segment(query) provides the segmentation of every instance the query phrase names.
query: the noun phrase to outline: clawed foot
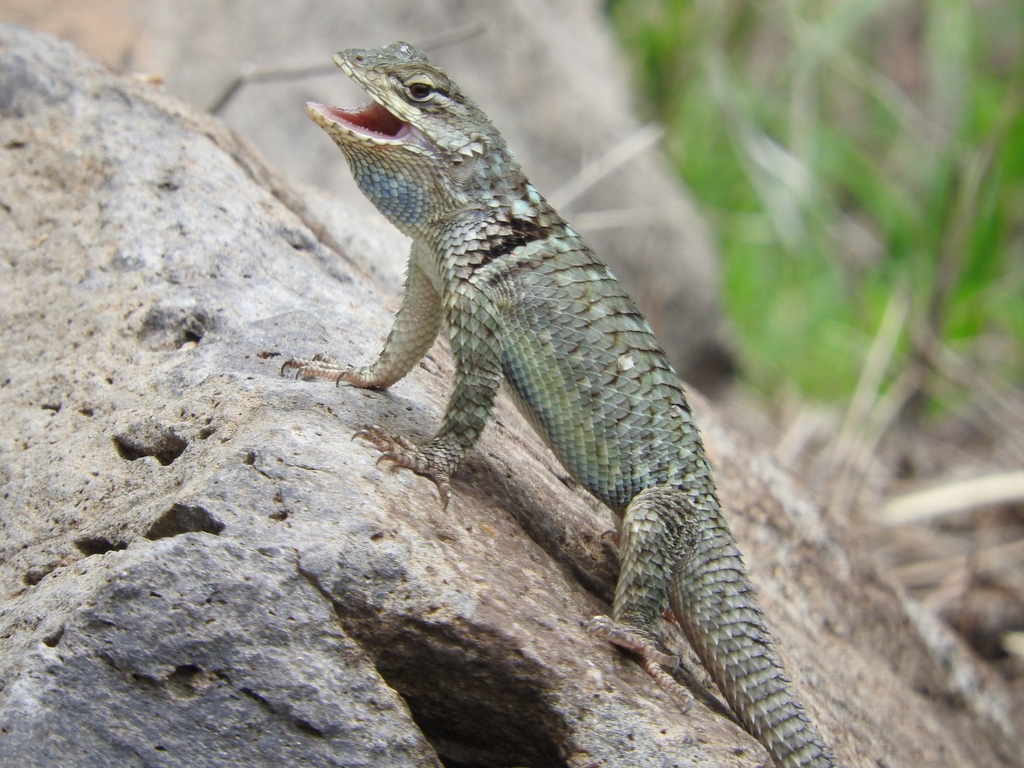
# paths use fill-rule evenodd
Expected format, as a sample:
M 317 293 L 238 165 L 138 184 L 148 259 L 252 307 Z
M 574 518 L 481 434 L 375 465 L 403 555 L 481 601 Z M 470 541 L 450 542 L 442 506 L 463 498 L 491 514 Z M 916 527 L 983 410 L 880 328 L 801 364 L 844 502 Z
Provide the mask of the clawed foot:
M 587 629 L 589 633 L 606 640 L 618 647 L 640 656 L 645 670 L 659 686 L 677 700 L 685 713 L 693 704 L 693 696 L 662 668 L 667 666 L 673 673 L 679 669 L 680 657 L 664 654 L 649 640 L 626 627 L 615 623 L 608 616 L 597 616 L 588 623 Z
M 297 359 L 289 359 L 282 365 L 280 374 L 284 376 L 288 371 L 294 371 L 294 378 L 307 381 L 319 378 L 326 379 L 333 382 L 337 385 L 341 380 L 346 380 L 346 375 L 350 372 L 349 368 L 338 365 L 334 359 L 324 354 L 317 354 L 311 360 Z
M 602 544 L 609 546 L 614 551 L 617 556 L 619 552 L 620 536 L 618 530 L 607 530 L 601 534 L 600 540 Z
M 437 487 L 444 508 L 446 509 L 450 499 L 451 491 L 448 473 L 435 458 L 403 437 L 387 435 L 380 427 L 374 426 L 358 430 L 353 436 L 367 441 L 374 445 L 381 453 L 377 463 L 387 459 L 397 467 L 407 468 L 420 475 L 433 481 Z

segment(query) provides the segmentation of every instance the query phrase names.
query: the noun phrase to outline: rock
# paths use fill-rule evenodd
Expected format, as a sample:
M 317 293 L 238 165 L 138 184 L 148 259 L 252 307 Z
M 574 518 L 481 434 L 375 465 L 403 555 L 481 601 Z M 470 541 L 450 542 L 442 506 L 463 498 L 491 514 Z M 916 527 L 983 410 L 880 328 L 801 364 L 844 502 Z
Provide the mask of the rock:
M 612 515 L 574 486 L 504 398 L 480 445 L 454 479 L 454 499 L 444 512 L 429 481 L 376 464 L 376 451 L 350 436 L 360 427 L 378 423 L 421 440 L 431 434 L 447 399 L 449 362 L 443 343 L 387 394 L 279 377 L 282 359 L 324 351 L 353 362 L 371 360 L 387 331 L 398 297 L 371 279 L 378 252 L 398 260 L 394 235 L 341 207 L 323 221 L 324 197 L 287 184 L 220 123 L 145 85 L 93 64 L 67 45 L 8 26 L 0 28 L 0 564 L 0 764 L 21 766 L 210 765 L 750 766 L 767 759 L 753 738 L 699 703 L 686 715 L 631 661 L 585 633 L 584 621 L 608 609 L 616 562 L 602 534 L 614 526 Z M 999 680 L 880 576 L 850 532 L 805 500 L 784 474 L 722 427 L 702 399 L 694 398 L 727 510 L 797 690 L 846 765 L 1019 766 L 1020 723 Z
M 1 755 L 7 765 L 31 766 L 78 765 L 222 766 L 226 765 L 391 766 L 439 765 L 399 696 L 386 685 L 360 648 L 343 632 L 324 597 L 299 573 L 294 552 L 241 546 L 213 535 L 184 534 L 138 551 L 64 569 L 86 599 L 26 652 L 17 678 L 3 692 Z M 59 576 L 50 575 L 39 591 L 60 600 Z

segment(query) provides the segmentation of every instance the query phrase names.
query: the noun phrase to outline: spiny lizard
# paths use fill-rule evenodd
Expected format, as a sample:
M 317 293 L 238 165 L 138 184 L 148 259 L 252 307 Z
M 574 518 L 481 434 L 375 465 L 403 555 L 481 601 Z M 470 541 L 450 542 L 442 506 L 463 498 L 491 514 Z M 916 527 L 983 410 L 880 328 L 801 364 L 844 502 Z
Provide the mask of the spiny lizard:
M 609 270 L 533 187 L 487 116 L 417 49 L 403 42 L 372 50 L 348 50 L 335 55 L 334 62 L 372 97 L 369 105 L 352 111 L 310 102 L 306 110 L 342 150 L 362 191 L 395 226 L 413 239 L 402 303 L 379 359 L 367 368 L 342 367 L 323 357 L 285 362 L 281 372 L 383 389 L 405 376 L 429 349 L 442 328 L 450 340 L 456 372 L 454 388 L 439 432 L 422 447 L 373 427 L 360 431 L 388 460 L 434 480 L 446 505 L 450 495 L 449 478 L 482 434 L 502 382 L 506 380 L 518 406 L 572 476 L 620 516 L 620 570 L 611 617 L 597 617 L 589 626 L 594 633 L 637 655 L 654 680 L 686 704 L 693 700 L 663 667 L 676 668 L 679 659 L 659 650 L 657 621 L 669 609 L 742 725 L 766 747 L 778 768 L 833 766 L 833 761 L 802 708 L 792 696 L 720 505 L 698 430 L 678 379 L 648 324 Z

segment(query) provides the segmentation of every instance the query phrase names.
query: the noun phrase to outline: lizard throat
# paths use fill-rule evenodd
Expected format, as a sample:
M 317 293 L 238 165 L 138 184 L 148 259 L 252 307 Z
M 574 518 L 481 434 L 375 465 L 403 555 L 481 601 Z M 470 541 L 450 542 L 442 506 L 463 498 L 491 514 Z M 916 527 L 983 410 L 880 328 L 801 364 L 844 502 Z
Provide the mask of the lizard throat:
M 307 111 L 311 118 L 330 133 L 341 131 L 379 142 L 397 141 L 406 138 L 413 129 L 409 123 L 403 121 L 374 100 L 359 109 L 343 109 L 313 102 L 307 102 Z

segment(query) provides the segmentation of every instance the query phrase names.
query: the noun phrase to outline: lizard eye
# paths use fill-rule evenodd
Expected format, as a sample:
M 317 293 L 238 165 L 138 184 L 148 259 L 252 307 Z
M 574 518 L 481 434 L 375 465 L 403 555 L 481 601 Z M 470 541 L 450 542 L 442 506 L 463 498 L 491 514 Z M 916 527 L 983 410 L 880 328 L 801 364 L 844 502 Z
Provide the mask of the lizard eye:
M 420 81 L 408 83 L 407 88 L 412 98 L 418 101 L 425 101 L 431 97 L 434 93 L 434 89 L 430 84 Z

